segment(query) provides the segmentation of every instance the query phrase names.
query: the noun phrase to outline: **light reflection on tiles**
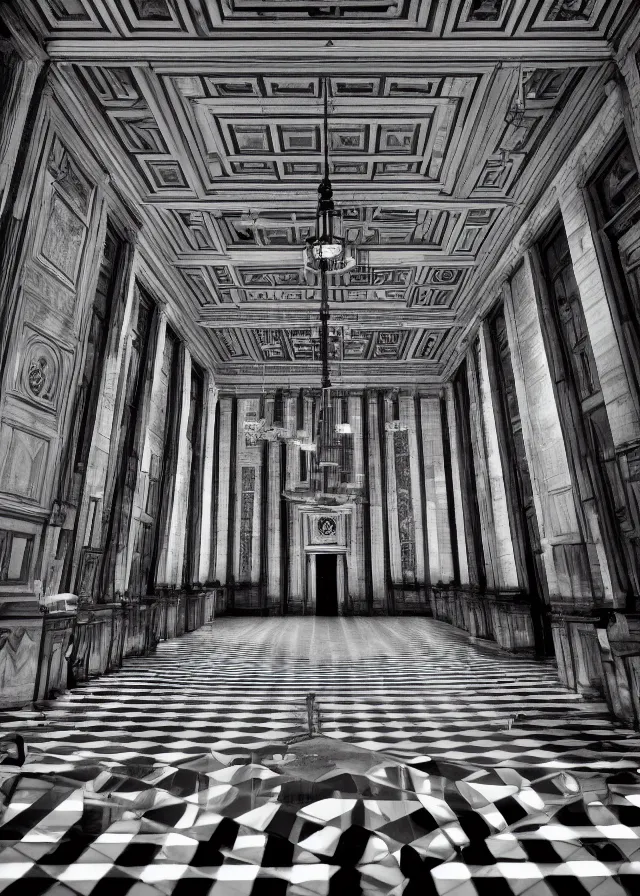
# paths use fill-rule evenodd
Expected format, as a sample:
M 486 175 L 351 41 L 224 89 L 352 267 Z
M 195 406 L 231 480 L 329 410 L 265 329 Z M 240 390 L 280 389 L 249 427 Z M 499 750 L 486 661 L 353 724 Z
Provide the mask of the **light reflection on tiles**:
M 4 812 L 0 826 L 0 892 L 7 895 L 116 896 L 276 894 L 435 894 L 439 896 L 568 895 L 622 896 L 640 891 L 640 738 L 611 719 L 602 704 L 588 703 L 559 685 L 552 666 L 481 652 L 446 626 L 423 619 L 227 620 L 160 646 L 155 657 L 127 660 L 124 671 L 89 683 L 47 705 L 42 713 L 25 711 L 0 713 L 2 732 L 22 732 L 29 748 L 25 764 L 17 765 L 15 745 L 7 738 L 0 778 Z M 311 690 L 319 696 L 323 737 L 287 745 L 305 726 L 304 696 Z

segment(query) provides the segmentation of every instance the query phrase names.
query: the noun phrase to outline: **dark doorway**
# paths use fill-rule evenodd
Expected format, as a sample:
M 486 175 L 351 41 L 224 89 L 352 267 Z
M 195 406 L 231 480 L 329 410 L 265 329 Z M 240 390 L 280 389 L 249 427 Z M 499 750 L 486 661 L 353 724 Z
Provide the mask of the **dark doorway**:
M 337 569 L 337 554 L 316 554 L 316 615 L 329 616 L 338 616 Z

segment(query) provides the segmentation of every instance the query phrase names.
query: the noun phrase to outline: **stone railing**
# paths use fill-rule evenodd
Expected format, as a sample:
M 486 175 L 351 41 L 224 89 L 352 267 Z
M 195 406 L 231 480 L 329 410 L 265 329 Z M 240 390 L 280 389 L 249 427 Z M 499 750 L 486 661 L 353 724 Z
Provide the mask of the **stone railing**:
M 535 650 L 534 631 L 530 604 L 526 595 L 518 591 L 480 593 L 476 588 L 439 584 L 430 587 L 430 600 L 433 617 L 466 631 L 473 637 L 481 640 L 494 641 L 498 647 L 510 652 L 531 655 Z
M 94 604 L 73 600 L 74 595 L 55 595 L 33 605 L 31 616 L 25 610 L 14 619 L 8 619 L 0 643 L 0 667 L 20 668 L 24 674 L 18 679 L 13 674 L 14 686 L 1 689 L 0 706 L 20 706 L 52 698 L 78 683 L 120 669 L 125 657 L 151 655 L 159 642 L 198 629 L 226 611 L 225 588 L 207 588 L 191 592 L 166 590 L 138 599 L 105 604 Z

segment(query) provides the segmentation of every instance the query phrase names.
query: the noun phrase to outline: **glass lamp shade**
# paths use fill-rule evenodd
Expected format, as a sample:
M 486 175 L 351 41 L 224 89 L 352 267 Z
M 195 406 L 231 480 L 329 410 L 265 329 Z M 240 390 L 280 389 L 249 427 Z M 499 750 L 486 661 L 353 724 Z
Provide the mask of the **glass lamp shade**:
M 323 259 L 330 261 L 339 257 L 342 253 L 344 248 L 342 243 L 339 239 L 328 237 L 330 238 L 321 238 L 315 241 L 311 245 L 311 251 L 314 258 L 318 260 Z

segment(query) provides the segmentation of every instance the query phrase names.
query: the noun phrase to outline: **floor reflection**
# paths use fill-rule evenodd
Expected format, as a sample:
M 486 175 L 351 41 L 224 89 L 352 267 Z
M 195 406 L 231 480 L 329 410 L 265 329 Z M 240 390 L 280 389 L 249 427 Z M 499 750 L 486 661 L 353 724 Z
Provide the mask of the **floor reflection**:
M 437 894 L 441 896 L 512 893 L 534 896 L 588 892 L 606 896 L 637 893 L 640 886 L 640 775 L 630 769 L 609 774 L 579 770 L 486 768 L 419 757 L 410 763 L 321 736 L 273 745 L 228 756 L 210 751 L 171 766 L 140 755 L 122 763 L 83 758 L 70 751 L 51 753 L 29 745 L 21 766 L 14 743 L 6 741 L 0 773 L 4 811 L 0 833 L 0 890 L 7 896 L 30 893 L 154 896 L 160 894 L 352 894 Z

